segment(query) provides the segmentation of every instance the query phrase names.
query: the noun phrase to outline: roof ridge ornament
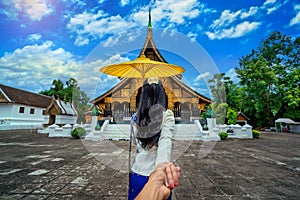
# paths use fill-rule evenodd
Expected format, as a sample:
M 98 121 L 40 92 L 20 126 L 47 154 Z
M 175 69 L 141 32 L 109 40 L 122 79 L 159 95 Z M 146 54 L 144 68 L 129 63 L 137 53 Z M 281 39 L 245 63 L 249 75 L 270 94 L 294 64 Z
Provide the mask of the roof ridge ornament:
M 149 15 L 148 24 L 148 28 L 152 28 L 151 15 L 151 8 L 149 6 Z

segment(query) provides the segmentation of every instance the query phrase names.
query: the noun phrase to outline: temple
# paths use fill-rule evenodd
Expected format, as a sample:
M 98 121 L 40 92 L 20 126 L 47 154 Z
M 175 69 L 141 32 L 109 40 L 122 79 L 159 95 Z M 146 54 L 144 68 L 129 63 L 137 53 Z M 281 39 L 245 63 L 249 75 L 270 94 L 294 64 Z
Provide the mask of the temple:
M 91 101 L 91 102 L 99 111 L 100 115 L 98 119 L 102 119 L 113 118 L 113 121 L 121 123 L 128 120 L 133 113 L 136 112 L 136 108 L 139 100 L 139 96 L 141 93 L 141 87 L 144 80 L 135 78 L 123 78 L 118 84 L 103 94 Z M 174 110 L 173 111 L 177 122 L 182 122 L 184 123 L 192 121 L 194 119 L 200 119 L 200 115 L 201 111 L 204 111 L 204 107 L 212 102 L 210 99 L 200 94 L 189 87 L 181 81 L 182 74 L 159 79 L 163 85 L 167 96 L 168 104 L 168 109 Z M 153 60 L 167 63 L 167 62 L 156 47 L 152 33 L 151 15 L 149 10 L 148 32 L 144 44 L 138 57 L 144 56 Z

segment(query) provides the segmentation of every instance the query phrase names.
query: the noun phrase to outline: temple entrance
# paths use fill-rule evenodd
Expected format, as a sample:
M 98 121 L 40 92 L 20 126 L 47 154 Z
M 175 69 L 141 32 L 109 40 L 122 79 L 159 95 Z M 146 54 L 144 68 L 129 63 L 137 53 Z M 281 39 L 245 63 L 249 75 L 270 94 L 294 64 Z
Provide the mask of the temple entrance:
M 122 102 L 124 103 L 117 102 L 113 102 L 112 105 L 112 116 L 115 122 L 119 123 L 124 122 L 125 117 L 126 118 L 130 118 L 131 116 L 134 112 L 130 110 L 130 103 L 128 102 Z
M 175 102 L 174 104 L 174 108 L 173 113 L 174 111 L 174 117 L 177 118 L 181 116 L 181 111 L 180 102 Z
M 191 103 L 185 103 L 181 104 L 181 120 L 184 122 L 188 122 L 190 121 L 191 113 Z
M 56 115 L 50 115 L 49 118 L 49 125 L 55 124 Z

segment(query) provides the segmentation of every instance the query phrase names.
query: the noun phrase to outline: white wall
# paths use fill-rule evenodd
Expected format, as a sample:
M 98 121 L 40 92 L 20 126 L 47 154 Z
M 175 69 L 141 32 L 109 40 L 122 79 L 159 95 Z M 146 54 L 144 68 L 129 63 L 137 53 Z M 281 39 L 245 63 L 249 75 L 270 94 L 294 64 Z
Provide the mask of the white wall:
M 12 104 L 0 104 L 0 120 L 2 119 L 9 118 L 11 117 L 12 109 Z
M 41 108 L 37 107 L 18 104 L 0 104 L 0 130 L 24 129 L 38 128 L 41 127 L 44 122 L 44 118 L 43 113 L 44 108 Z M 24 107 L 24 113 L 19 113 L 20 107 Z M 30 114 L 30 109 L 34 109 L 34 114 Z
M 73 116 L 61 115 L 56 115 L 55 124 L 76 124 L 77 122 L 77 116 Z

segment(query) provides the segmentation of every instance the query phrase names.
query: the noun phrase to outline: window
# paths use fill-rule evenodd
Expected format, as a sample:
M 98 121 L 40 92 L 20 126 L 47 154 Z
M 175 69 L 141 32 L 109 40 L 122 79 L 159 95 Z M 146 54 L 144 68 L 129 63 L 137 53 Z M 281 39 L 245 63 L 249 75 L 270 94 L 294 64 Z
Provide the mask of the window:
M 34 110 L 35 111 L 32 107 L 30 110 L 30 114 L 34 114 Z
M 24 113 L 25 107 L 20 107 L 19 112 L 20 113 Z

